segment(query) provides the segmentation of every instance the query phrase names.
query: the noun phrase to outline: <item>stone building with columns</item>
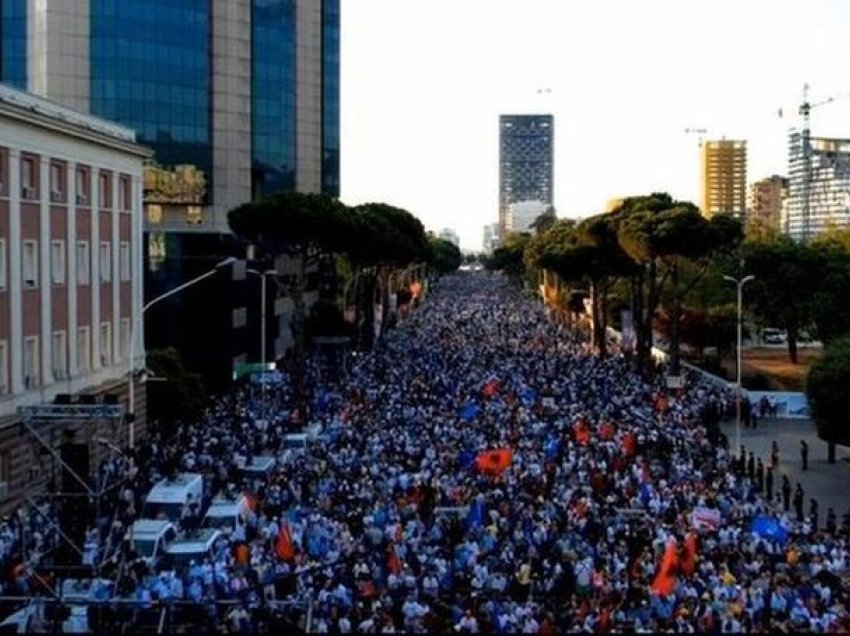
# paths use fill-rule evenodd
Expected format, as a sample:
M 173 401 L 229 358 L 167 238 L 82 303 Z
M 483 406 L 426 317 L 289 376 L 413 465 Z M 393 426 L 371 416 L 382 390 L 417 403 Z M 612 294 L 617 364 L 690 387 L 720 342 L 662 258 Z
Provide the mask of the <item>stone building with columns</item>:
M 139 319 L 143 302 L 142 165 L 152 152 L 136 142 L 135 131 L 7 86 L 0 84 L 0 501 L 10 501 L 45 484 L 56 469 L 47 446 L 57 447 L 70 430 L 75 430 L 77 442 L 88 444 L 95 462 L 99 452 L 95 438 L 121 446 L 127 445 L 126 422 L 78 421 L 39 425 L 37 440 L 21 422 L 19 408 L 66 401 L 73 395 L 86 394 L 91 400 L 108 394 L 116 405 L 126 401 L 131 335 L 135 317 Z M 137 413 L 145 413 L 145 387 L 137 386 Z

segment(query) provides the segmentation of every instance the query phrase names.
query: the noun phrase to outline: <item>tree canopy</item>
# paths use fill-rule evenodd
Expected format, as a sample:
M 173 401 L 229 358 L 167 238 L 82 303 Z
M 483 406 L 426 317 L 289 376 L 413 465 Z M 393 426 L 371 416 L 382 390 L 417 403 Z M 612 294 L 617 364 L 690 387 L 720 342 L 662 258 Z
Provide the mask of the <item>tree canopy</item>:
M 813 364 L 809 371 L 806 381 L 806 392 L 811 412 L 820 438 L 833 444 L 850 445 L 850 394 L 846 391 L 850 383 L 850 334 L 833 342 Z

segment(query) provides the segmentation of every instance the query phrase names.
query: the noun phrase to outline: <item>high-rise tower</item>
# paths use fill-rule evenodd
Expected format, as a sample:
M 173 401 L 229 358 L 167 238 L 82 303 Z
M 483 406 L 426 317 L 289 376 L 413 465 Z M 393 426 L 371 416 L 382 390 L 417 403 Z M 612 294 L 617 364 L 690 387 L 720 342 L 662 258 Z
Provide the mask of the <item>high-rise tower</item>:
M 548 206 L 553 206 L 554 117 L 548 114 L 536 114 L 532 115 L 500 115 L 499 200 L 499 231 L 503 238 L 506 231 L 508 208 L 510 204 L 526 201 L 539 201 Z
M 716 214 L 729 213 L 743 217 L 746 210 L 746 194 L 747 156 L 746 141 L 724 139 L 703 142 L 701 148 L 701 189 L 700 208 L 704 216 L 710 217 Z

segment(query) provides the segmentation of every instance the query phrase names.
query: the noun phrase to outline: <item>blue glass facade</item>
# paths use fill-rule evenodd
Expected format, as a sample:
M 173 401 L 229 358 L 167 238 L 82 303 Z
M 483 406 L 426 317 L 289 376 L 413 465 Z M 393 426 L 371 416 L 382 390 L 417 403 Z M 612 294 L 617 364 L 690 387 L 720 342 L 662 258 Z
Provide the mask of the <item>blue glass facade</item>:
M 25 90 L 27 86 L 27 0 L 0 0 L 0 81 Z
M 296 21 L 294 0 L 252 0 L 252 197 L 256 198 L 280 190 L 293 190 L 295 186 L 295 126 L 295 53 Z
M 211 37 L 212 31 L 211 0 L 90 0 L 91 109 L 94 114 L 134 128 L 140 142 L 153 148 L 157 162 L 167 165 L 192 163 L 202 169 L 210 181 L 212 176 L 212 131 L 211 114 L 212 100 Z
M 340 167 L 340 46 L 340 0 L 323 0 L 322 49 L 322 106 L 323 110 L 322 129 L 322 191 L 338 198 L 340 191 L 339 171 Z

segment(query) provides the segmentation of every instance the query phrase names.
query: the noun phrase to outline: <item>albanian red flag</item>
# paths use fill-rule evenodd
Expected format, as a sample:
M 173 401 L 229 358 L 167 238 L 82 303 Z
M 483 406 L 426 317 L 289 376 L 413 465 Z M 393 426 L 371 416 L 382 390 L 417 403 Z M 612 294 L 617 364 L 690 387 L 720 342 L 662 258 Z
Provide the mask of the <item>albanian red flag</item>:
M 498 388 L 499 384 L 497 380 L 492 380 L 485 385 L 482 391 L 486 397 L 492 397 L 498 392 Z
M 637 440 L 635 433 L 630 431 L 623 437 L 622 444 L 623 448 L 627 456 L 633 456 L 636 451 Z
M 477 456 L 475 462 L 476 466 L 480 472 L 495 475 L 499 475 L 510 466 L 512 459 L 512 451 L 507 448 L 502 448 L 483 452 Z
M 676 551 L 676 540 L 671 538 L 668 542 L 656 575 L 651 587 L 653 593 L 663 596 L 671 595 L 676 585 L 676 572 L 678 565 L 678 559 Z
M 697 539 L 695 533 L 689 532 L 685 538 L 681 564 L 680 569 L 683 574 L 688 577 L 692 576 L 695 572 L 697 556 Z
M 589 428 L 585 422 L 579 421 L 574 427 L 575 438 L 577 443 L 583 445 L 587 445 L 590 441 L 591 437 L 591 433 Z
M 280 559 L 287 562 L 294 559 L 294 546 L 292 540 L 291 531 L 287 522 L 283 522 L 280 527 L 278 537 L 275 544 L 275 552 Z

